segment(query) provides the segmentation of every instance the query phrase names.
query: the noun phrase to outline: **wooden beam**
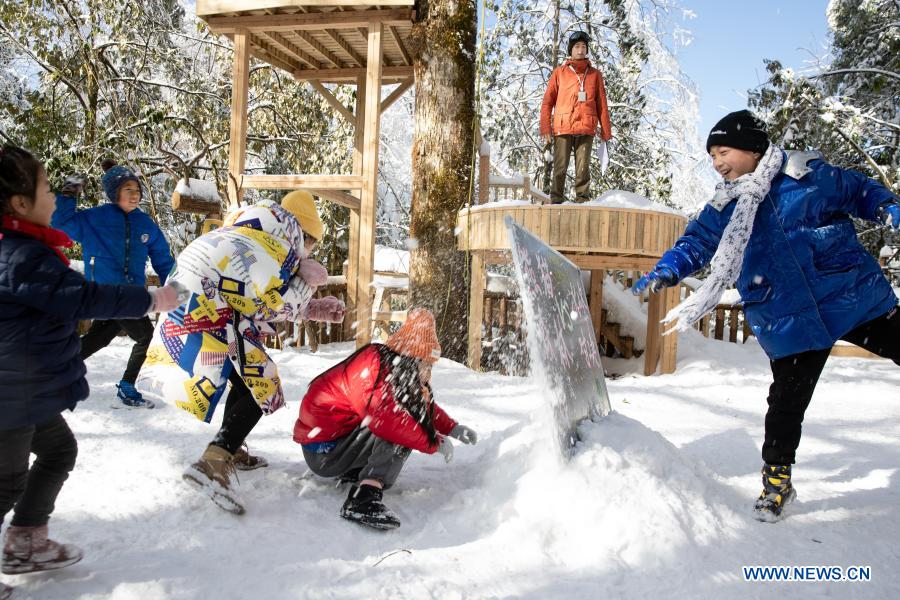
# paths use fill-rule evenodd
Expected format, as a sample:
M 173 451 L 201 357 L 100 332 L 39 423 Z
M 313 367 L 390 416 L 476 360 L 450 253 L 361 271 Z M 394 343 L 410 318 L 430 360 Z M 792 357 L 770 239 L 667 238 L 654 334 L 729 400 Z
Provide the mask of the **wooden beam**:
M 355 309 L 357 294 L 357 279 L 359 263 L 359 244 L 360 208 L 351 209 L 349 219 L 349 239 L 346 298 L 346 314 L 355 315 Z M 364 111 L 366 92 L 366 79 L 360 76 L 357 80 L 356 116 L 353 153 L 353 175 L 361 175 L 362 170 L 364 130 L 365 126 Z M 344 319 L 344 339 L 350 338 L 353 319 Z M 361 191 L 353 191 L 357 198 L 361 196 Z
M 323 190 L 348 190 L 359 189 L 363 187 L 363 177 L 352 175 L 304 174 L 258 174 L 256 175 L 243 175 L 242 187 L 253 189 L 288 189 L 305 188 Z
M 359 0 L 303 0 L 303 5 L 291 5 L 287 0 L 196 0 L 196 15 L 202 17 L 232 13 L 238 13 L 246 11 L 271 10 L 283 8 L 291 8 L 301 12 L 306 12 L 306 7 L 339 7 L 343 6 L 354 7 L 360 5 Z M 410 6 L 414 5 L 414 0 L 379 0 L 378 6 Z
M 304 81 L 313 79 L 326 82 L 351 82 L 360 76 L 365 76 L 366 72 L 366 68 L 346 68 L 344 69 L 322 69 L 318 70 L 308 69 L 295 70 L 293 73 L 296 79 Z M 402 80 L 413 76 L 413 67 L 409 66 L 398 66 L 394 67 L 385 67 L 381 70 L 383 80 Z
M 267 32 L 261 32 L 257 34 L 260 38 L 265 39 L 277 47 L 277 49 L 291 57 L 307 65 L 313 69 L 320 69 L 322 64 L 309 54 L 296 46 L 283 36 L 277 33 Z
M 388 26 L 388 29 L 403 58 L 403 65 L 412 65 L 412 59 L 410 55 L 402 41 L 401 36 L 396 27 L 392 26 Z
M 660 374 L 669 374 L 674 373 L 676 369 L 677 347 L 677 340 L 678 333 L 673 331 L 662 337 L 660 351 L 661 357 Z M 662 315 L 664 316 L 679 303 L 681 285 L 662 289 L 663 301 Z
M 409 8 L 370 10 L 355 10 L 343 12 L 321 12 L 290 15 L 212 16 L 205 19 L 212 33 L 233 33 L 242 29 L 253 33 L 262 31 L 271 32 L 282 32 L 304 30 L 339 29 L 354 29 L 368 26 L 370 22 L 388 25 L 411 25 L 415 12 Z
M 361 198 L 360 219 L 359 267 L 357 297 L 357 348 L 367 344 L 371 338 L 371 313 L 369 288 L 372 281 L 375 239 L 377 192 L 377 180 L 379 160 L 381 84 L 382 76 L 382 21 L 374 20 L 368 23 L 368 36 L 366 80 L 366 95 L 364 123 L 362 178 L 364 182 Z
M 340 34 L 339 32 L 333 29 L 324 29 L 325 33 L 349 55 L 351 59 L 358 67 L 365 67 L 365 61 Z M 362 37 L 365 41 L 367 34 Z
M 352 112 L 348 109 L 326 88 L 319 82 L 315 80 L 311 80 L 308 82 L 350 125 L 355 124 L 355 118 Z
M 484 316 L 484 292 L 486 281 L 486 271 L 484 261 L 478 253 L 471 253 L 471 274 L 470 285 L 467 362 L 468 367 L 475 371 L 481 371 L 482 334 L 481 329 Z
M 342 206 L 358 211 L 360 206 L 360 202 L 359 198 L 345 192 L 325 189 L 310 189 L 313 194 Z
M 414 82 L 414 78 L 410 77 L 399 84 L 399 86 L 388 95 L 381 103 L 381 111 L 384 112 L 412 86 Z
M 245 167 L 247 134 L 249 87 L 249 36 L 247 32 L 242 31 L 235 34 L 234 39 L 234 57 L 229 152 L 229 179 L 227 187 L 226 211 L 240 205 L 242 195 L 241 182 Z
M 650 292 L 647 304 L 647 319 L 645 349 L 644 360 L 644 376 L 652 375 L 656 372 L 660 355 L 662 326 L 660 322 L 664 315 L 662 311 L 663 307 L 663 299 L 661 293 Z
M 325 47 L 308 33 L 303 31 L 297 31 L 293 33 L 298 36 L 301 40 L 312 48 L 316 52 L 325 58 L 328 62 L 332 64 L 334 68 L 342 68 L 343 65 L 339 59 Z
M 611 270 L 615 269 L 648 271 L 653 269 L 659 260 L 659 257 L 632 257 L 613 255 L 596 255 L 570 254 L 563 252 L 567 259 L 571 261 L 580 268 L 588 270 L 597 269 L 606 269 Z

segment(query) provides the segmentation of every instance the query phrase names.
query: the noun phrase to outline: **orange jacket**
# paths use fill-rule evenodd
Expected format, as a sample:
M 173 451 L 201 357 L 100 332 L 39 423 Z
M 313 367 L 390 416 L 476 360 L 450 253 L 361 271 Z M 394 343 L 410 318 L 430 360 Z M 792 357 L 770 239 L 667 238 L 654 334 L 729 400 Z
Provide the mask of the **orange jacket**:
M 575 60 L 569 59 L 552 72 L 542 103 L 540 122 L 540 135 L 596 135 L 599 123 L 601 140 L 607 141 L 612 137 L 610 120 L 603 77 L 599 70 L 590 66 L 589 59 Z M 579 77 L 584 81 L 584 90 L 586 94 L 586 101 L 578 102 L 578 94 L 580 90 Z

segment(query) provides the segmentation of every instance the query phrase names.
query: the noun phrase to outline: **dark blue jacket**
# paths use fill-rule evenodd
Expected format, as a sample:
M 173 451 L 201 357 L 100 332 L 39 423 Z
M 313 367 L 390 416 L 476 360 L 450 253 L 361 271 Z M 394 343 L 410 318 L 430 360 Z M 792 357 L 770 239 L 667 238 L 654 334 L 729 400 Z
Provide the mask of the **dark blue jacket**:
M 759 206 L 739 277 L 736 286 L 741 295 L 747 320 L 768 356 L 775 359 L 809 350 L 830 348 L 834 342 L 859 325 L 885 313 L 897 304 L 897 299 L 875 260 L 858 241 L 849 215 L 875 221 L 878 206 L 896 200 L 889 190 L 859 172 L 837 168 L 819 159 L 817 154 L 788 152 L 781 172 L 773 180 L 769 193 Z M 736 199 L 719 208 L 710 202 L 688 226 L 685 233 L 657 264 L 673 269 L 679 280 L 697 271 L 710 262 L 736 204 Z
M 175 263 L 167 241 L 157 224 L 145 213 L 138 208 L 126 214 L 117 204 L 109 203 L 85 210 L 77 210 L 75 198 L 58 195 L 56 210 L 52 219 L 52 227 L 60 229 L 82 245 L 85 277 L 90 281 L 107 284 L 146 285 L 145 267 L 148 256 L 155 271 L 163 284 Z
M 80 341 L 76 328 L 79 319 L 141 318 L 150 306 L 151 296 L 142 286 L 104 286 L 86 281 L 82 275 L 68 268 L 53 250 L 42 242 L 14 231 L 0 229 L 0 430 L 40 424 L 89 396 L 84 363 L 80 356 Z

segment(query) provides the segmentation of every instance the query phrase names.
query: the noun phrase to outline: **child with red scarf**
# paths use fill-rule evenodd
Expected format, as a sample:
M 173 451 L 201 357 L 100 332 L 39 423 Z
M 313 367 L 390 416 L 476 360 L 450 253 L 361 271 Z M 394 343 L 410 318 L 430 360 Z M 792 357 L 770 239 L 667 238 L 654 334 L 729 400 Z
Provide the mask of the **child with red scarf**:
M 65 233 L 49 227 L 56 204 L 42 163 L 25 150 L 7 145 L 0 150 L 0 338 L 0 462 L 0 525 L 8 512 L 13 509 L 12 525 L 5 532 L 1 569 L 4 574 L 18 574 L 66 567 L 83 558 L 79 548 L 48 539 L 47 523 L 63 483 L 74 466 L 77 453 L 77 442 L 61 413 L 89 396 L 76 326 L 80 319 L 115 318 L 141 318 L 149 312 L 169 311 L 180 305 L 178 287 L 166 286 L 151 293 L 139 286 L 101 285 L 86 281 L 83 276 L 68 267 L 68 260 L 61 250 L 73 244 Z M 11 595 L 11 588 L 0 583 L 0 600 Z M 37 456 L 29 469 L 30 454 Z
M 305 460 L 312 472 L 325 477 L 336 477 L 353 484 L 340 513 L 343 518 L 380 530 L 394 529 L 401 525 L 397 516 L 382 504 L 383 491 L 394 483 L 412 450 L 430 454 L 440 452 L 448 463 L 454 452 L 448 436 L 472 445 L 478 440 L 475 431 L 454 421 L 434 401 L 430 382 L 432 366 L 440 355 L 433 314 L 425 309 L 414 309 L 409 312 L 406 322 L 383 344 L 368 344 L 340 363 L 313 379 L 302 401 L 292 439 L 302 445 Z

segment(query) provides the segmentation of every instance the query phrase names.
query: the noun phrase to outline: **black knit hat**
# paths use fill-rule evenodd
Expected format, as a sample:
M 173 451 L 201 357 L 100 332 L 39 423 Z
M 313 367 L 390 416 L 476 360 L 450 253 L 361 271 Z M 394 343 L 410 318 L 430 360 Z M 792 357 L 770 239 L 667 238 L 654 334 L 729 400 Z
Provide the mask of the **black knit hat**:
M 765 153 L 769 145 L 769 142 L 764 122 L 747 110 L 741 110 L 727 115 L 714 125 L 707 139 L 706 149 L 709 153 L 711 146 L 725 146 L 754 152 Z
M 590 44 L 590 38 L 587 33 L 580 31 L 576 31 L 571 34 L 568 40 L 567 52 L 567 56 L 571 56 L 574 45 L 578 42 L 584 42 L 589 48 Z

